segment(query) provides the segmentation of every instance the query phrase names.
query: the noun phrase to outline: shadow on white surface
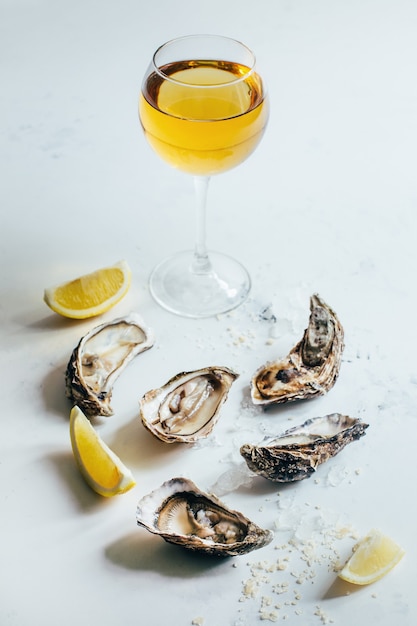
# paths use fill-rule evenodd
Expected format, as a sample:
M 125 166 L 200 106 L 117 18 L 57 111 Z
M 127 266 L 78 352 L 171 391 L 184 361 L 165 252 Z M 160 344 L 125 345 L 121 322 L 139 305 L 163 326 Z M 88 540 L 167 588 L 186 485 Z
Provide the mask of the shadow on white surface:
M 343 596 L 348 596 L 358 592 L 363 591 L 366 587 L 355 585 L 336 577 L 332 584 L 323 595 L 322 598 L 324 600 L 339 598 Z
M 58 415 L 68 421 L 72 403 L 66 398 L 65 387 L 65 374 L 67 363 L 62 362 L 62 364 L 53 368 L 43 379 L 42 387 L 43 403 L 48 412 Z
M 29 330 L 37 332 L 45 332 L 49 333 L 52 331 L 85 325 L 86 320 L 81 319 L 81 320 L 72 319 L 64 317 L 55 313 L 51 313 L 51 315 L 32 321 L 27 315 L 23 316 L 18 320 L 22 326 L 26 326 Z
M 206 555 L 199 554 L 169 544 L 160 538 L 152 535 L 142 529 L 138 529 L 137 533 L 131 533 L 108 545 L 105 551 L 105 556 L 113 563 L 128 570 L 145 570 L 157 572 L 166 576 L 177 577 L 194 577 L 200 575 L 207 575 L 208 571 L 219 567 L 229 560 Z
M 145 429 L 141 422 L 138 409 L 138 414 L 115 432 L 110 443 L 111 448 L 118 453 L 123 454 L 123 462 L 129 466 L 143 468 L 161 467 L 161 462 L 167 463 L 170 459 L 174 457 L 184 448 L 184 444 L 167 444 L 157 439 Z
M 254 476 L 251 484 L 239 486 L 235 491 L 242 494 L 253 494 L 259 497 L 264 496 L 266 497 L 277 494 L 277 492 L 282 493 L 296 489 L 298 483 L 281 483 L 272 481 L 260 476 Z
M 109 505 L 109 499 L 103 497 L 95 493 L 87 484 L 83 478 L 77 466 L 72 451 L 66 452 L 59 452 L 49 455 L 49 459 L 67 489 L 69 493 L 73 495 L 79 509 L 85 512 L 91 511 L 95 509 L 102 508 Z

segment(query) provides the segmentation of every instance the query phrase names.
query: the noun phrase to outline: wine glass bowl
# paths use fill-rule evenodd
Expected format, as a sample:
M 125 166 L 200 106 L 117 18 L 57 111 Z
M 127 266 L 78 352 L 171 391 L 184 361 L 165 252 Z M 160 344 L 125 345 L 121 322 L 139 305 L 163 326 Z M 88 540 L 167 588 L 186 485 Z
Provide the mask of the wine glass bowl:
M 155 152 L 170 165 L 194 176 L 197 200 L 197 233 L 194 251 L 178 253 L 160 263 L 153 272 L 150 279 L 151 293 L 160 304 L 172 312 L 191 317 L 205 317 L 225 312 L 234 308 L 246 299 L 250 289 L 250 277 L 241 264 L 227 256 L 207 251 L 205 241 L 205 210 L 208 181 L 211 176 L 228 170 L 240 164 L 254 151 L 261 138 L 268 119 L 268 106 L 263 81 L 257 71 L 255 58 L 250 49 L 236 40 L 216 35 L 192 35 L 172 40 L 157 49 L 144 77 L 139 103 L 139 116 L 146 138 Z

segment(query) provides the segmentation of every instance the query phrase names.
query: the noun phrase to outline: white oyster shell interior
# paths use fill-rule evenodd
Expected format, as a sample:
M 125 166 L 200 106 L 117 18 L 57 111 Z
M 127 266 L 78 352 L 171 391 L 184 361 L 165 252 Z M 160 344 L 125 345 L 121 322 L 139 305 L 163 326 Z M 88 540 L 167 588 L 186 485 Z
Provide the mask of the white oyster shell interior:
M 85 342 L 82 353 L 81 362 L 81 373 L 85 382 L 92 390 L 97 391 L 106 389 L 112 377 L 136 351 L 138 347 L 143 345 L 147 340 L 147 336 L 142 327 L 122 320 L 116 324 L 104 327 Z
M 172 497 L 167 503 L 158 519 L 158 528 L 163 532 L 194 536 L 211 542 L 227 544 L 241 540 L 245 533 L 244 527 L 236 522 L 230 514 L 226 516 L 224 511 L 212 504 L 202 503 L 200 498 L 188 496 L 187 500 L 182 493 L 176 497 Z
M 109 416 L 113 414 L 113 410 L 110 404 L 113 386 L 117 378 L 130 361 L 140 353 L 152 347 L 154 340 L 153 331 L 145 326 L 143 321 L 139 315 L 132 313 L 125 317 L 106 322 L 94 328 L 80 339 L 79 343 L 73 351 L 66 370 L 66 395 L 89 417 L 100 415 Z
M 230 388 L 237 376 L 232 370 L 222 367 L 209 367 L 203 369 L 179 374 L 170 379 L 163 387 L 150 391 L 144 395 L 141 401 L 141 419 L 146 428 L 158 438 L 167 443 L 176 442 L 192 442 L 210 433 L 218 419 L 221 406 L 225 402 Z
M 263 442 L 263 445 L 275 445 L 279 444 L 281 447 L 297 445 L 304 445 L 309 444 L 318 439 L 330 439 L 352 426 L 359 421 L 336 413 L 322 417 L 310 419 L 300 426 L 295 427 L 278 437 L 267 439 Z
M 239 512 L 230 509 L 214 495 L 202 492 L 191 480 L 179 476 L 164 483 L 139 501 L 136 516 L 137 524 L 167 541 L 191 550 L 219 556 L 234 556 L 252 551 L 269 543 L 273 536 L 271 531 L 262 529 Z

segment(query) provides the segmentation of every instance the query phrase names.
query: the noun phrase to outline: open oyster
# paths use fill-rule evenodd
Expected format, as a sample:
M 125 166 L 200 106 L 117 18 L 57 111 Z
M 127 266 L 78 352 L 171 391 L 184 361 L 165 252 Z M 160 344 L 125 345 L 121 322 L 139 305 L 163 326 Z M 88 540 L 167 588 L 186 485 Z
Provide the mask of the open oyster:
M 163 387 L 146 392 L 141 401 L 140 412 L 141 419 L 144 425 L 154 436 L 167 443 L 180 442 L 191 443 L 209 434 L 218 420 L 221 406 L 225 402 L 231 385 L 239 375 L 227 367 L 209 367 L 198 370 L 180 373 L 173 377 Z
M 348 444 L 364 435 L 368 425 L 361 420 L 337 413 L 310 419 L 299 426 L 289 429 L 279 436 L 265 441 L 258 445 L 246 444 L 241 446 L 240 451 L 250 470 L 270 480 L 278 482 L 289 482 L 301 480 L 310 477 L 319 465 L 338 453 Z
M 94 328 L 81 339 L 73 351 L 66 370 L 66 395 L 88 416 L 109 416 L 114 413 L 110 405 L 113 386 L 115 381 L 125 367 L 135 356 L 151 347 L 155 343 L 152 331 L 146 328 L 139 315 L 133 313 L 128 316 L 104 323 Z
M 251 396 L 254 404 L 266 405 L 310 398 L 325 394 L 336 382 L 339 372 L 344 344 L 344 334 L 343 329 L 335 313 L 316 293 L 310 300 L 310 315 L 308 327 L 304 332 L 303 337 L 284 359 L 264 365 L 254 375 L 251 382 Z
M 165 541 L 179 545 L 191 550 L 219 556 L 234 556 L 246 553 L 269 544 L 273 536 L 271 531 L 261 529 L 239 512 L 227 508 L 216 496 L 204 493 L 190 480 L 179 477 L 165 482 L 162 486 L 141 499 L 137 508 L 137 524 L 162 537 Z

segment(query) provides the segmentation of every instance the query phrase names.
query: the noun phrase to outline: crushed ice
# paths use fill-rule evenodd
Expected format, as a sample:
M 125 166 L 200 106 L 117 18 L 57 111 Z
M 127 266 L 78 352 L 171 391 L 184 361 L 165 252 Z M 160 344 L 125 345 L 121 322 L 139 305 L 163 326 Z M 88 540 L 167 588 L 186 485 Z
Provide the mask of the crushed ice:
M 245 461 L 240 462 L 242 463 L 234 463 L 230 468 L 220 475 L 212 486 L 211 491 L 217 495 L 222 496 L 235 490 L 242 486 L 246 487 L 250 487 L 257 476 L 252 472 L 249 469 Z

